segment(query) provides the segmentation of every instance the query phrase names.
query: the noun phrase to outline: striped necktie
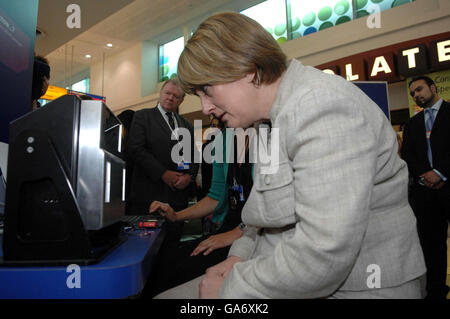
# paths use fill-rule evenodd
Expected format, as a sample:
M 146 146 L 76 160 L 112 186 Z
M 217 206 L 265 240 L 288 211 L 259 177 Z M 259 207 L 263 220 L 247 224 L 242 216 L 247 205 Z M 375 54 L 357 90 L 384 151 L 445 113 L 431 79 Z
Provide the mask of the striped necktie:
M 432 161 L 432 152 L 431 148 L 430 137 L 435 118 L 434 113 L 435 110 L 431 108 L 427 108 L 429 109 L 425 109 L 425 114 L 427 117 L 425 124 L 426 130 L 426 137 L 428 149 L 427 148 L 427 153 L 430 164 L 433 168 Z

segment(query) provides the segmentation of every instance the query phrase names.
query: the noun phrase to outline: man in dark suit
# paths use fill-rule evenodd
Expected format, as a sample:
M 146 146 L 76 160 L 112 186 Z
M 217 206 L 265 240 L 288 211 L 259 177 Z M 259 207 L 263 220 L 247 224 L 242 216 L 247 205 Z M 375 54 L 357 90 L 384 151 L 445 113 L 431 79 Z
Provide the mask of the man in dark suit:
M 425 259 L 427 270 L 427 298 L 446 298 L 449 289 L 446 285 L 447 261 L 447 231 L 450 213 L 450 187 L 447 179 L 450 178 L 450 103 L 446 102 L 439 98 L 436 85 L 430 78 L 423 76 L 413 79 L 409 84 L 410 93 L 417 105 L 425 109 L 412 117 L 404 134 L 402 149 L 402 157 L 407 163 L 411 177 L 410 193 L 409 200 L 417 219 L 418 231 Z
M 165 82 L 161 89 L 159 103 L 155 108 L 139 110 L 135 113 L 128 138 L 128 152 L 135 165 L 131 184 L 129 209 L 127 213 L 133 215 L 140 215 L 148 213 L 149 207 L 152 201 L 156 200 L 170 204 L 177 211 L 182 210 L 188 206 L 189 189 L 193 187 L 198 169 L 198 164 L 194 163 L 194 156 L 195 147 L 193 127 L 186 119 L 178 114 L 178 108 L 184 98 L 184 93 L 180 88 L 177 80 L 172 79 Z M 181 235 L 182 224 L 170 225 L 168 236 L 177 241 Z M 172 149 L 175 147 L 185 152 L 180 158 L 172 158 Z M 178 130 L 182 128 L 189 129 L 189 137 Z M 191 151 L 187 152 L 181 145 L 188 145 Z M 183 141 L 182 138 L 189 138 L 189 141 Z

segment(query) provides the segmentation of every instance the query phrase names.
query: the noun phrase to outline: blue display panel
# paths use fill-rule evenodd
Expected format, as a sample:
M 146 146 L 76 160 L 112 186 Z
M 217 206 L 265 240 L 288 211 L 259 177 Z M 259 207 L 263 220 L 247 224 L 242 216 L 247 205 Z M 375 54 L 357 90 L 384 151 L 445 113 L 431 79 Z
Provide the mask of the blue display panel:
M 381 82 L 371 81 L 369 82 L 351 82 L 356 85 L 378 105 L 382 110 L 388 119 L 390 120 L 390 112 L 388 98 L 388 82 Z
M 38 10 L 38 0 L 16 0 L 14 1 L 4 1 L 0 2 L 0 41 L 1 45 L 0 56 L 0 94 L 1 98 L 0 111 L 0 142 L 8 143 L 8 130 L 10 122 L 25 114 L 31 110 L 31 91 L 34 53 Z

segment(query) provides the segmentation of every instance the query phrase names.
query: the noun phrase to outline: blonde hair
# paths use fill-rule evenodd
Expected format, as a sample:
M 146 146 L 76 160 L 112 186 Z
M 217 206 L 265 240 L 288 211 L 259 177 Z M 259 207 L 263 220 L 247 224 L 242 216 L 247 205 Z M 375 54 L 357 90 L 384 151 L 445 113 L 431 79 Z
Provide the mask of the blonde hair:
M 205 85 L 209 85 L 233 82 L 242 78 L 251 73 L 255 73 L 253 83 L 257 86 L 264 84 L 270 84 L 276 81 L 287 68 L 287 61 L 285 55 L 276 41 L 260 24 L 244 15 L 233 12 L 227 12 L 214 15 L 210 17 L 202 23 L 192 37 L 187 43 L 178 62 L 178 79 L 183 90 L 189 94 L 193 94 Z

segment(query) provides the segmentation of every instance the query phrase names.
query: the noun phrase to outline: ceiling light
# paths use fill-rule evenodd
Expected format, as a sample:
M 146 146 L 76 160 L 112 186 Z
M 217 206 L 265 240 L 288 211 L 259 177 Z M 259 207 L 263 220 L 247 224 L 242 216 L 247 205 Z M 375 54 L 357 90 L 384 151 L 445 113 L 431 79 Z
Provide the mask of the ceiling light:
M 113 47 L 113 44 L 109 43 L 105 45 L 110 48 Z
M 86 54 L 85 56 L 88 60 L 89 58 L 90 60 L 91 56 L 90 54 Z

